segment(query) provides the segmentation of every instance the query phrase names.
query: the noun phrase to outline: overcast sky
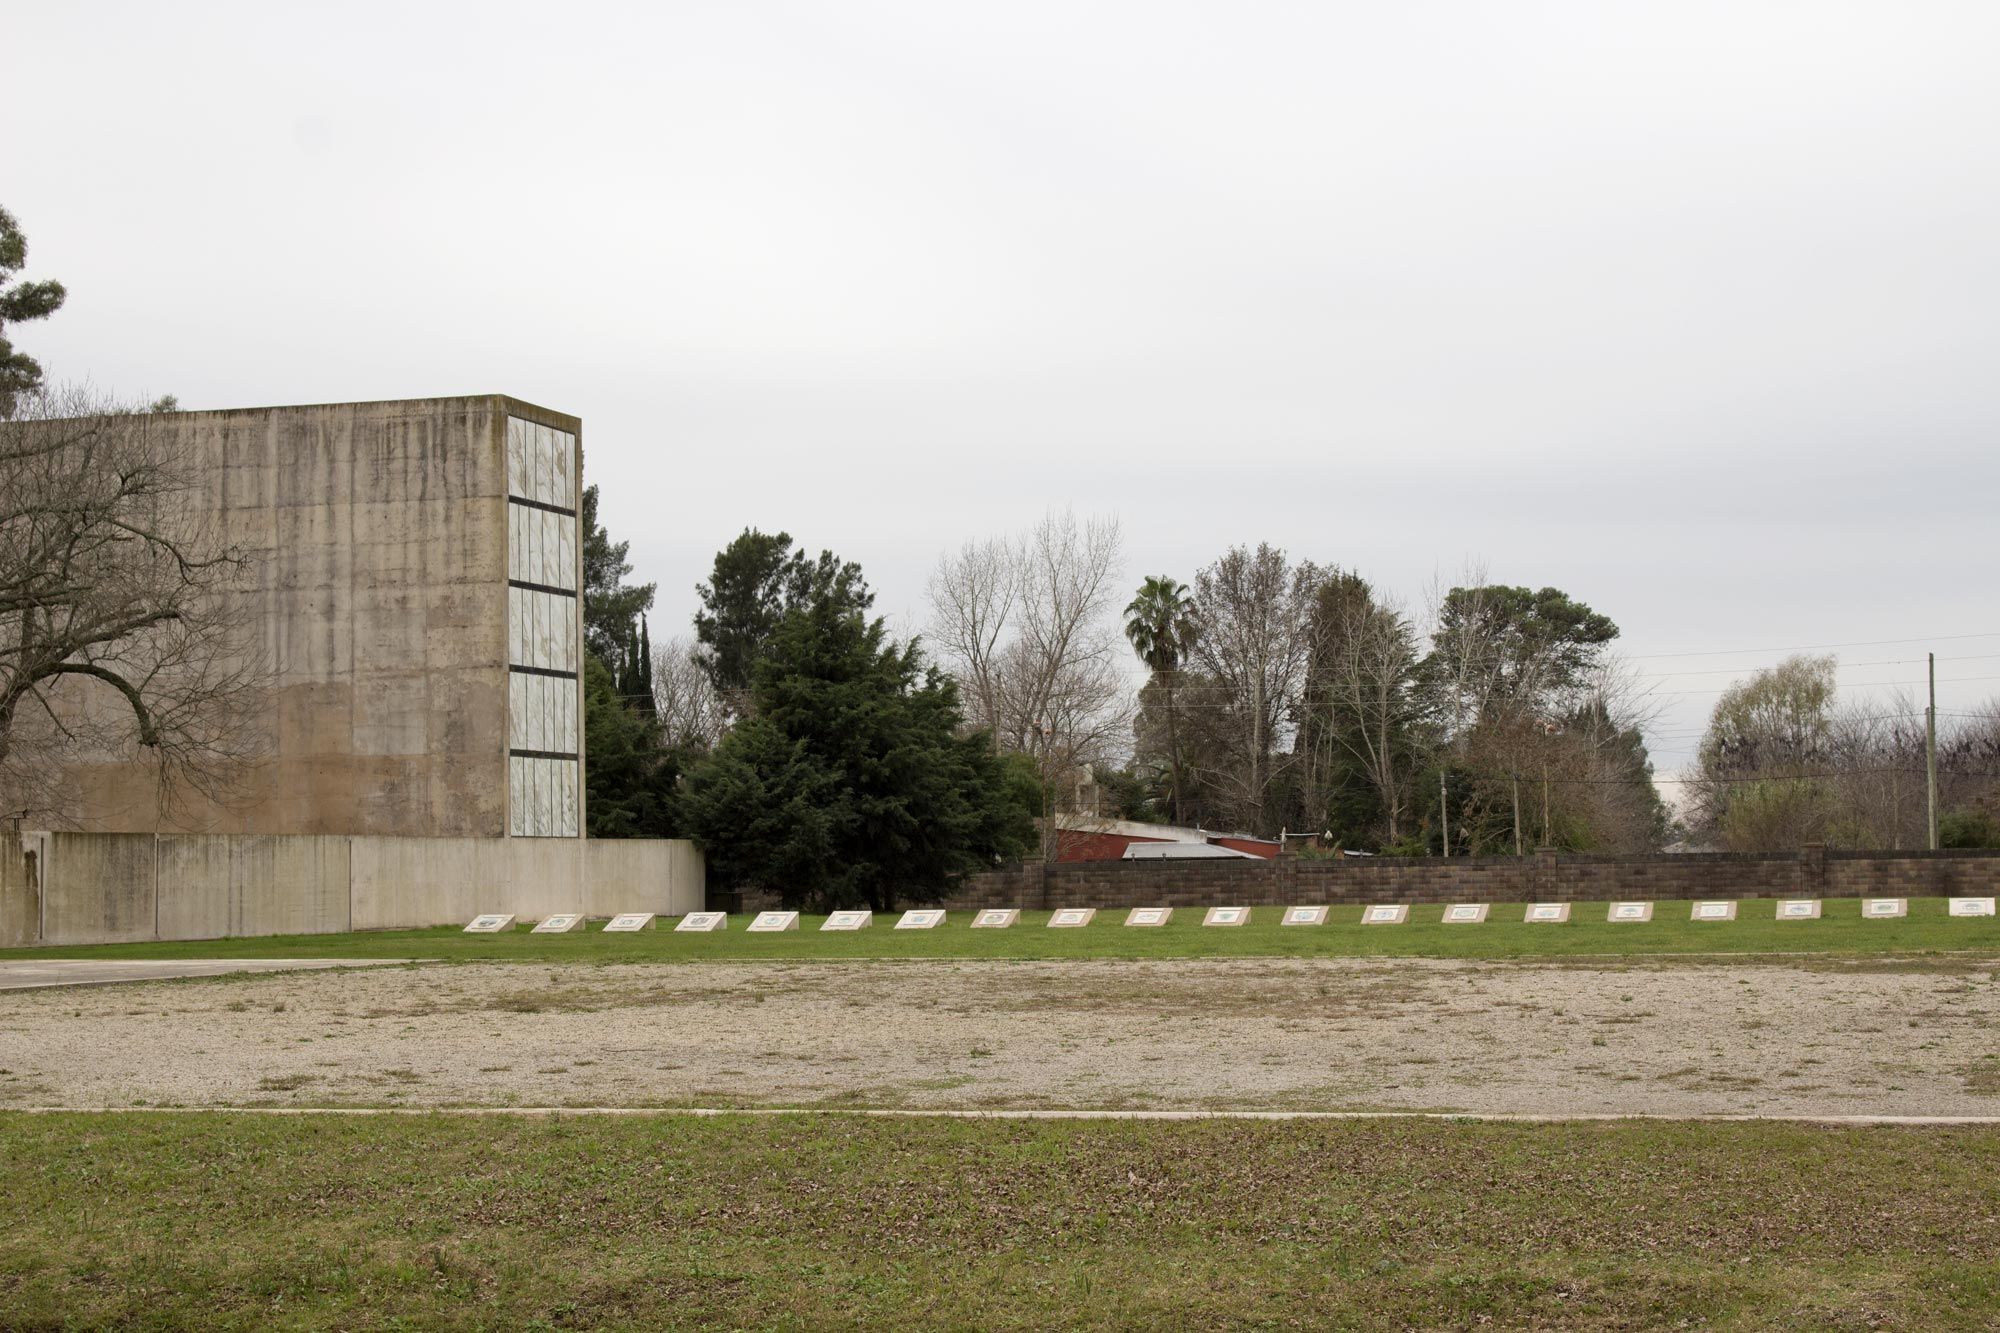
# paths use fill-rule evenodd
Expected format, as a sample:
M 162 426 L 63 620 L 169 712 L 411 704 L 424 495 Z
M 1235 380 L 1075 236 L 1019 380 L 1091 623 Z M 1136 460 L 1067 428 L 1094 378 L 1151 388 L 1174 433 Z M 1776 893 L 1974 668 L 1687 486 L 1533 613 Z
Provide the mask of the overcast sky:
M 195 408 L 504 392 L 580 416 L 606 522 L 661 591 L 654 638 L 683 630 L 714 551 L 749 524 L 857 559 L 902 626 L 921 620 L 924 577 L 945 546 L 1029 525 L 1051 504 L 1122 519 L 1129 574 L 1191 575 L 1233 542 L 1354 568 L 1420 610 L 1425 584 L 1481 558 L 1496 582 L 1559 586 L 1612 617 L 1670 705 L 1654 744 L 1663 771 L 1683 764 L 1728 668 L 1769 664 L 1787 647 L 1843 643 L 1844 683 L 1917 682 L 1934 646 L 1947 710 L 2000 693 L 1995 511 L 2000 480 L 2000 5 L 1978 3 L 1134 4 L 725 3 L 703 5 L 8 5 L 0 197 L 29 233 L 32 275 L 69 284 L 65 310 L 14 335 L 55 374 Z

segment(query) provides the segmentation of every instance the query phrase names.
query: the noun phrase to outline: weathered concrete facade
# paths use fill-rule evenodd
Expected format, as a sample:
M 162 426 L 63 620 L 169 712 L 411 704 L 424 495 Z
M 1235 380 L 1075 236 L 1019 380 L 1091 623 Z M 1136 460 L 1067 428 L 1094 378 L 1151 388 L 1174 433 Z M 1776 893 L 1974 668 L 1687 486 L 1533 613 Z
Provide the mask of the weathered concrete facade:
M 194 476 L 191 517 L 244 555 L 242 568 L 216 596 L 257 683 L 240 703 L 249 759 L 235 784 L 161 803 L 155 769 L 130 751 L 90 754 L 67 771 L 69 831 L 41 832 L 0 822 L 0 944 L 86 943 L 437 926 L 497 910 L 533 919 L 555 913 L 687 912 L 703 903 L 702 854 L 684 840 L 585 840 L 582 717 L 581 449 L 579 420 L 499 395 L 477 397 L 151 415 L 143 419 Z M 72 690 L 59 703 L 83 721 L 126 722 L 111 690 Z
M 248 560 L 230 593 L 269 681 L 251 725 L 258 761 L 238 788 L 218 801 L 187 792 L 170 822 L 162 819 L 152 771 L 120 754 L 78 765 L 70 774 L 79 798 L 73 822 L 83 830 L 451 837 L 578 836 L 582 825 L 578 500 L 581 493 L 579 420 L 509 398 L 493 396 L 183 413 L 151 418 L 148 425 L 176 432 L 198 460 L 201 504 Z

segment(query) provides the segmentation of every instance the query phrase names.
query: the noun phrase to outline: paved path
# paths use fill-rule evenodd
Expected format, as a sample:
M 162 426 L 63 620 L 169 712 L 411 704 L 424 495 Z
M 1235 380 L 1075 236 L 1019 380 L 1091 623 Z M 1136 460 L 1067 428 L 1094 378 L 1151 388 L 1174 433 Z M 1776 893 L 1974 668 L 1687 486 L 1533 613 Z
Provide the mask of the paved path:
M 12 961 L 0 960 L 0 991 L 216 976 L 243 973 L 264 973 L 396 965 L 412 961 L 403 959 L 302 959 L 122 960 L 35 959 Z

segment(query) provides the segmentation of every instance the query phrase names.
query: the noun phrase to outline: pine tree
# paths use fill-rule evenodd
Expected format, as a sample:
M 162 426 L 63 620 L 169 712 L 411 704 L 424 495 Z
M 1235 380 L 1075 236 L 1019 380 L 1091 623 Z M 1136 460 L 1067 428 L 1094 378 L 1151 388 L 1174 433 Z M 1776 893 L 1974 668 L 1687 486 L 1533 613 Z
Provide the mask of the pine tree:
M 967 874 L 1026 847 L 1033 834 L 1027 813 L 1010 795 L 1007 776 L 984 735 L 960 736 L 963 720 L 955 685 L 924 663 L 917 646 L 891 643 L 882 620 L 867 620 L 850 599 L 829 585 L 821 597 L 783 617 L 755 671 L 751 710 L 689 779 L 684 801 L 690 827 L 709 853 L 710 872 L 721 885 L 753 884 L 775 889 L 788 904 L 890 910 L 900 901 L 939 897 Z

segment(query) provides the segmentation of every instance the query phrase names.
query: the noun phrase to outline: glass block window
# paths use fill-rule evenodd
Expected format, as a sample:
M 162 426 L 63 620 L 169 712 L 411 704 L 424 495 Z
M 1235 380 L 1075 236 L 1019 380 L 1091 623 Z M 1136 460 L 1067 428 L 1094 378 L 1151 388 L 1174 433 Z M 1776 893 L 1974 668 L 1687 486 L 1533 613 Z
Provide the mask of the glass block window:
M 507 432 L 508 507 L 509 829 L 514 836 L 577 837 L 580 831 L 581 609 L 578 586 L 577 452 L 575 435 L 510 417 Z

